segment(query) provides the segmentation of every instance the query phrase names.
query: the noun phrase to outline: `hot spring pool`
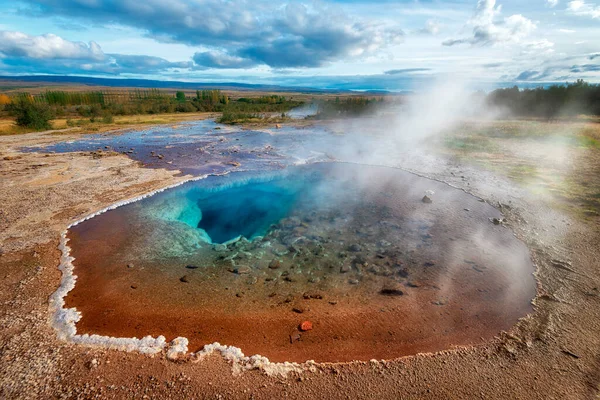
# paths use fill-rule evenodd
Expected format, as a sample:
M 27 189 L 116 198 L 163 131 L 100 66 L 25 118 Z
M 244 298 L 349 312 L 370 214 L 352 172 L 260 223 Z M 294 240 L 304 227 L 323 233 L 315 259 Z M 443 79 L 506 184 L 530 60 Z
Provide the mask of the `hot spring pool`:
M 190 352 L 215 341 L 239 347 L 247 354 L 261 354 L 275 361 L 337 361 L 385 359 L 479 342 L 495 335 L 531 310 L 530 301 L 536 293 L 528 249 L 504 226 L 491 224 L 490 219 L 502 217 L 496 209 L 455 188 L 396 169 L 352 164 L 326 163 L 287 168 L 279 171 L 233 173 L 195 181 L 96 216 L 69 229 L 68 236 L 78 281 L 66 299 L 67 305 L 81 311 L 83 317 L 77 324 L 78 333 L 91 333 L 119 337 L 166 336 L 169 340 L 181 335 L 190 339 Z M 313 329 L 304 333 L 297 329 L 302 321 L 311 321 Z M 431 205 L 422 201 L 425 193 L 433 193 Z

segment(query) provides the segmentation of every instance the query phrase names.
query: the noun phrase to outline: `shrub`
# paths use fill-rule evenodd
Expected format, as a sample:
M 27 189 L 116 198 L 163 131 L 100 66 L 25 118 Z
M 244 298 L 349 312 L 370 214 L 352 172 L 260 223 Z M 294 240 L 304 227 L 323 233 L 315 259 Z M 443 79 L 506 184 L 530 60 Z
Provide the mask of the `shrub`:
M 10 104 L 10 111 L 16 118 L 16 125 L 24 127 L 39 130 L 50 129 L 52 128 L 50 121 L 53 116 L 51 110 L 47 104 L 35 104 L 28 96 L 24 95 L 19 97 Z
M 103 116 L 102 122 L 106 124 L 109 124 L 114 122 L 114 120 L 113 116 L 110 112 L 106 111 Z

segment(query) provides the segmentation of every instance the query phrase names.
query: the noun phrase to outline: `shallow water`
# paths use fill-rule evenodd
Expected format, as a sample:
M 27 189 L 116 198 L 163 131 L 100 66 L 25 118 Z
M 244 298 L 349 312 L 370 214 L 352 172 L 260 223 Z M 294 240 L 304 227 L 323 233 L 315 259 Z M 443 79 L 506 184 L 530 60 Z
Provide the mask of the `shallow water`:
M 212 120 L 203 120 L 183 123 L 172 126 L 160 126 L 142 130 L 125 131 L 118 134 L 110 133 L 84 135 L 78 140 L 58 143 L 44 147 L 32 147 L 21 149 L 25 151 L 58 152 L 59 153 L 89 151 L 115 151 L 124 153 L 148 167 L 180 170 L 182 173 L 196 175 L 217 174 L 238 169 L 251 170 L 268 170 L 281 169 L 288 165 L 328 160 L 327 150 L 340 149 L 341 139 L 323 127 L 312 127 L 308 128 L 286 126 L 276 129 L 250 130 L 219 124 Z
M 529 310 L 535 289 L 528 250 L 507 228 L 492 224 L 489 219 L 502 217 L 496 209 L 459 190 L 397 169 L 340 163 L 320 163 L 284 169 L 234 173 L 195 181 L 105 213 L 73 227 L 68 233 L 78 282 L 66 299 L 68 307 L 76 307 L 84 316 L 77 326 L 79 332 L 118 336 L 166 335 L 169 340 L 179 335 L 189 338 L 192 352 L 214 341 L 239 347 L 247 354 L 262 354 L 275 361 L 342 361 L 389 358 L 479 342 L 509 327 Z M 300 333 L 298 325 L 308 319 L 315 329 Z M 434 193 L 431 205 L 421 201 L 425 193 Z

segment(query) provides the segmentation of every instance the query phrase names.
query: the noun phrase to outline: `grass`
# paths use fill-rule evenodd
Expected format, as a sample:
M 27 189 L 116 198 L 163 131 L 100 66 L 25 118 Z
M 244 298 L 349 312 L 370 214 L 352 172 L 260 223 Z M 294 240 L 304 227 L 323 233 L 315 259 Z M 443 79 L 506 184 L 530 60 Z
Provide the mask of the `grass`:
M 193 120 L 205 119 L 217 116 L 219 114 L 211 113 L 198 112 L 194 113 L 174 113 L 139 115 L 115 116 L 113 122 L 106 124 L 101 121 L 91 122 L 89 118 L 58 118 L 51 121 L 54 130 L 63 130 L 68 129 L 69 133 L 103 132 L 113 130 L 142 125 L 167 124 Z M 13 135 L 34 132 L 34 130 L 19 127 L 15 124 L 13 119 L 0 119 L 0 135 Z
M 281 114 L 275 113 L 275 115 L 269 114 L 246 113 L 240 112 L 225 112 L 216 121 L 220 123 L 233 125 L 236 124 L 264 124 L 283 123 L 291 120 L 286 116 Z
M 600 124 L 595 120 L 584 122 L 556 122 L 548 123 L 536 121 L 499 121 L 487 123 L 468 123 L 449 133 L 435 144 L 443 153 L 460 158 L 464 162 L 471 163 L 505 176 L 526 188 L 534 198 L 548 199 L 557 207 L 581 219 L 595 221 L 600 215 Z

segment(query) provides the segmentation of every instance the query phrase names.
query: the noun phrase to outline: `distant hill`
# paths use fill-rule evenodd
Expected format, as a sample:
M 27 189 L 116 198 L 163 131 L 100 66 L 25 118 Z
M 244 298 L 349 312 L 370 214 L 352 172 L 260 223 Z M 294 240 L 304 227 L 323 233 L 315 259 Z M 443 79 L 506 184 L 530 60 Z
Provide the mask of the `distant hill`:
M 33 86 L 56 85 L 73 85 L 115 87 L 142 88 L 173 89 L 193 90 L 200 89 L 216 89 L 242 91 L 298 92 L 313 93 L 348 93 L 353 92 L 348 90 L 336 90 L 318 89 L 306 87 L 287 87 L 275 85 L 254 84 L 250 84 L 231 82 L 213 82 L 207 83 L 199 82 L 167 81 L 140 79 L 103 78 L 75 76 L 35 75 L 29 76 L 0 76 L 0 89 L 7 89 L 13 86 Z M 379 90 L 373 91 L 361 92 L 368 94 L 383 94 L 388 92 Z

